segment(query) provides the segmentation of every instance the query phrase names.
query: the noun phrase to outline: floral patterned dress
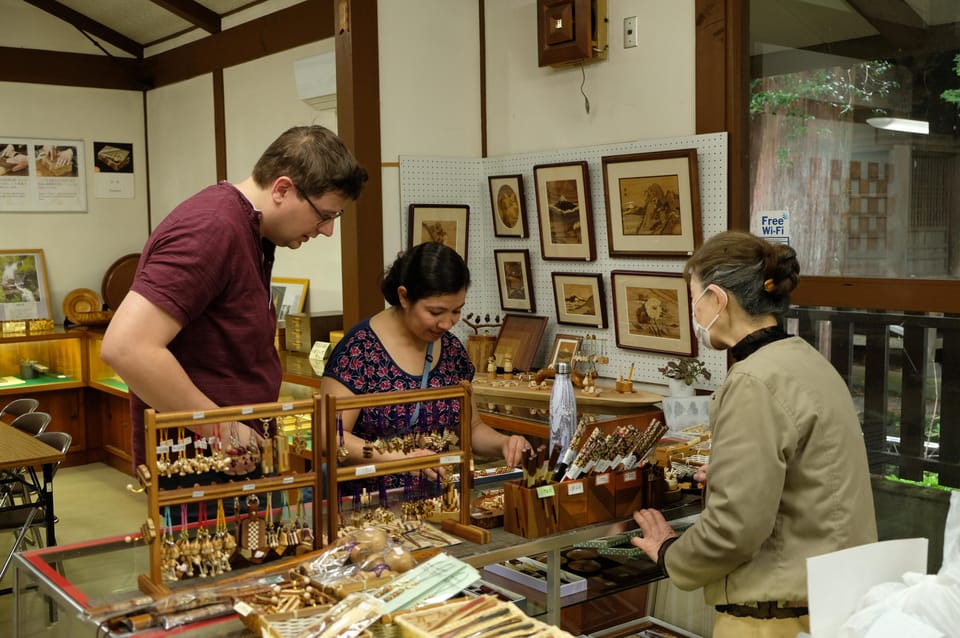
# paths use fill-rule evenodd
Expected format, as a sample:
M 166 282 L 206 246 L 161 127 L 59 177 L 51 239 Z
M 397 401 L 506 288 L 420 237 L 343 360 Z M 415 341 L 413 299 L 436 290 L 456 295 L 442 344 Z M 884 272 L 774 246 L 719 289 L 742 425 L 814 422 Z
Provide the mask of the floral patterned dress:
M 369 325 L 369 320 L 364 320 L 352 328 L 335 347 L 325 368 L 324 375 L 338 381 L 356 395 L 405 390 L 420 389 L 423 374 L 412 375 L 397 366 L 379 338 Z M 416 424 L 410 425 L 417 403 L 382 406 L 362 409 L 352 430 L 353 434 L 367 441 L 371 441 L 424 432 L 433 432 L 445 429 L 457 430 L 460 418 L 460 403 L 456 399 L 422 402 Z M 428 378 L 427 388 L 448 387 L 473 378 L 474 368 L 463 345 L 456 336 L 448 332 L 442 336 L 440 352 L 433 353 L 435 359 L 439 357 Z

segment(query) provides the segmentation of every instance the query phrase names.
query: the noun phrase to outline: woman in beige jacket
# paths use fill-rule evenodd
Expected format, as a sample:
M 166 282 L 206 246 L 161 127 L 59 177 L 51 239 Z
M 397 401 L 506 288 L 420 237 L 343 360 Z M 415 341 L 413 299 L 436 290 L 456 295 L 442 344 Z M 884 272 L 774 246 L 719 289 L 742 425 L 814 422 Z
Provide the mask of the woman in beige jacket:
M 657 510 L 640 510 L 633 515 L 644 535 L 632 541 L 662 566 L 675 586 L 689 591 L 703 586 L 706 603 L 717 606 L 713 638 L 778 637 L 793 638 L 801 631 L 809 631 L 805 564 L 806 558 L 878 540 L 866 452 L 858 416 L 845 382 L 827 360 L 801 338 L 785 334 L 777 322 L 789 305 L 789 295 L 800 279 L 795 250 L 784 244 L 772 244 L 747 233 L 725 232 L 710 239 L 688 260 L 684 271 L 693 301 L 693 324 L 702 348 L 729 349 L 734 362 L 711 401 L 710 416 L 713 439 L 705 506 L 697 522 L 679 538 Z

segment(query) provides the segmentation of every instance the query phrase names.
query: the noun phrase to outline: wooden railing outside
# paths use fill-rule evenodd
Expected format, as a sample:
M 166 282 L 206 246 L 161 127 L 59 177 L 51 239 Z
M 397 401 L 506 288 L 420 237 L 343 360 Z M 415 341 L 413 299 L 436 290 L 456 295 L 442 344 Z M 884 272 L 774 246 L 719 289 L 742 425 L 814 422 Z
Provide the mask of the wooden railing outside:
M 794 306 L 785 318 L 787 332 L 799 335 L 819 349 L 832 363 L 847 382 L 859 411 L 872 473 L 891 474 L 910 480 L 922 481 L 925 472 L 937 474 L 939 485 L 960 487 L 960 335 L 960 317 L 929 314 L 908 314 Z

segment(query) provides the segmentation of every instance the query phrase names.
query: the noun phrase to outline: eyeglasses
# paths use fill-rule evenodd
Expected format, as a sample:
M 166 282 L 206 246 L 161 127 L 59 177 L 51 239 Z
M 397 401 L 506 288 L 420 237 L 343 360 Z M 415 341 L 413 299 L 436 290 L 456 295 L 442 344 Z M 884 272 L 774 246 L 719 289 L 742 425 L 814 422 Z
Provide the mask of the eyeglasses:
M 317 208 L 317 207 L 302 189 L 298 186 L 294 185 L 297 191 L 302 198 L 305 199 L 318 217 L 320 225 L 333 221 L 342 216 L 344 212 L 342 209 L 333 213 L 326 213 Z

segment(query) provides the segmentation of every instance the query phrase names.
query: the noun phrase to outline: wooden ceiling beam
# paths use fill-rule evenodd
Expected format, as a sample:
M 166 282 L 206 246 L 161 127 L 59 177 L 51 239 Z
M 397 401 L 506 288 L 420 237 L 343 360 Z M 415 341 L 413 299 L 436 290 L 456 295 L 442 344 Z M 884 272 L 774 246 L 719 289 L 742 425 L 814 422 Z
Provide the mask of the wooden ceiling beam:
M 197 2 L 193 0 L 150 0 L 155 4 L 176 15 L 186 20 L 195 26 L 211 34 L 219 33 L 222 27 L 220 15 Z
M 143 58 L 144 47 L 131 39 L 54 0 L 24 0 L 28 3 L 70 24 L 85 34 L 98 37 L 110 44 L 138 58 Z
M 905 0 L 847 0 L 848 4 L 860 15 L 874 27 L 887 42 L 897 48 L 904 49 L 912 49 L 922 42 L 927 26 L 923 20 Z
M 141 61 L 133 58 L 118 58 L 101 55 L 70 53 L 14 47 L 0 47 L 0 59 L 4 60 L 0 75 L 2 81 L 68 86 L 142 91 L 147 88 L 141 76 Z

